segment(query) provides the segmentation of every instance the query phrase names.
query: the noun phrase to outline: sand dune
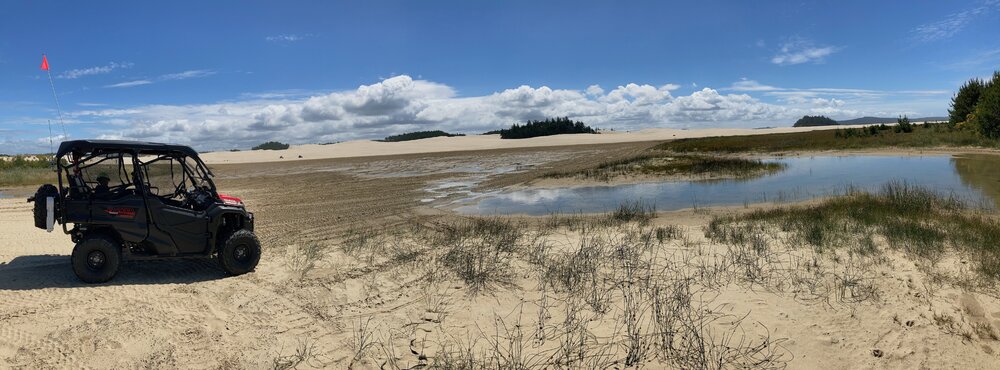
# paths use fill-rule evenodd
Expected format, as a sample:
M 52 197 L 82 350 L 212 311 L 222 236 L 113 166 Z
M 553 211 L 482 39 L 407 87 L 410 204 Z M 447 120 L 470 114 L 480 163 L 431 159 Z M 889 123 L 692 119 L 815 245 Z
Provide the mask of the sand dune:
M 452 137 L 443 137 L 401 142 L 380 142 L 368 140 L 358 140 L 326 145 L 295 145 L 286 150 L 271 151 L 271 150 L 205 153 L 201 157 L 208 163 L 250 163 L 297 160 L 300 155 L 304 159 L 321 159 L 446 152 L 499 149 L 620 143 L 673 140 L 671 139 L 798 132 L 854 127 L 861 126 L 822 126 L 822 127 L 746 129 L 695 129 L 687 130 L 660 128 L 629 132 L 605 131 L 597 135 L 585 134 L 561 135 L 512 140 L 505 140 L 496 135 L 475 135 Z

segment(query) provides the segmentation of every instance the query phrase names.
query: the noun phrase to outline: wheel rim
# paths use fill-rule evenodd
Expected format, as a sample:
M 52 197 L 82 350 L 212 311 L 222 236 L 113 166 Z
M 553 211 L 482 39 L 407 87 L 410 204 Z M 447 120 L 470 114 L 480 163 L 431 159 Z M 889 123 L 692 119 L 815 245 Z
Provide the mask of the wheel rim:
M 96 251 L 91 251 L 88 255 L 87 260 L 87 264 L 90 269 L 95 270 L 99 270 L 105 265 L 106 261 L 106 257 L 104 253 L 100 251 L 94 250 Z
M 243 262 L 247 261 L 250 257 L 250 251 L 248 246 L 244 245 L 238 245 L 234 250 L 233 254 L 236 261 Z

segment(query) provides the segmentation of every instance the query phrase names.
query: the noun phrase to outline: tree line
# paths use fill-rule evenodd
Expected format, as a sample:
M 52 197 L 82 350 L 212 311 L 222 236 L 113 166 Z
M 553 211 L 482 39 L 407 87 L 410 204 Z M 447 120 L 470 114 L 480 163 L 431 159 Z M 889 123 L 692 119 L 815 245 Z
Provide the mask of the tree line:
M 289 148 L 291 145 L 275 141 L 269 141 L 256 146 L 252 147 L 252 150 L 284 150 Z
M 973 129 L 983 136 L 994 139 L 1000 139 L 1000 71 L 996 71 L 990 80 L 986 81 L 976 78 L 971 79 L 960 87 L 957 93 L 952 99 L 949 114 L 949 122 L 954 125 Z
M 804 127 L 825 126 L 838 125 L 838 122 L 830 118 L 823 116 L 810 116 L 806 115 L 796 121 L 793 127 Z
M 437 137 L 445 137 L 464 136 L 464 134 L 452 134 L 439 130 L 434 130 L 432 131 L 420 131 L 412 132 L 396 135 L 387 136 L 381 141 L 390 142 L 395 142 L 415 140 Z
M 500 129 L 499 133 L 502 139 L 517 139 L 564 134 L 577 134 L 586 133 L 593 134 L 597 133 L 594 129 L 579 121 L 573 121 L 566 117 L 559 117 L 555 118 L 548 118 L 544 120 L 529 120 L 523 125 L 515 123 L 508 129 Z

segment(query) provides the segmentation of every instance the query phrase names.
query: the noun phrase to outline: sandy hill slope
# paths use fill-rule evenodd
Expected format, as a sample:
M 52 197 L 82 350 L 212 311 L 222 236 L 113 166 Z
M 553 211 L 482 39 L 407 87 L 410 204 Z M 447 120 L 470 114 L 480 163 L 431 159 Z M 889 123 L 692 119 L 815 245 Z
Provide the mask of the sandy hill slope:
M 523 139 L 501 139 L 499 135 L 476 135 L 453 137 L 441 137 L 401 142 L 380 142 L 368 140 L 358 140 L 326 145 L 311 144 L 305 145 L 295 145 L 286 150 L 270 150 L 206 153 L 201 157 L 208 163 L 254 163 L 301 159 L 320 159 L 445 152 L 514 148 L 520 148 L 637 142 L 648 141 L 663 141 L 675 139 L 720 136 L 728 136 L 796 132 L 851 127 L 849 126 L 746 129 L 698 129 L 686 130 L 661 128 L 627 132 L 613 132 L 605 131 L 598 135 L 584 134 L 558 135 Z

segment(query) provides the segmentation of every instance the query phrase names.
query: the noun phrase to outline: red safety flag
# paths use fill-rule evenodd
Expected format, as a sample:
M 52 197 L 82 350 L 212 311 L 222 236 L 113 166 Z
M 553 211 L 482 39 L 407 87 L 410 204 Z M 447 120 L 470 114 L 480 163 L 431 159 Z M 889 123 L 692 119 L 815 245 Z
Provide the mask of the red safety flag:
M 42 71 L 43 70 L 48 71 L 49 69 L 49 65 L 47 59 L 47 58 L 43 53 L 43 58 L 42 63 L 40 67 Z

